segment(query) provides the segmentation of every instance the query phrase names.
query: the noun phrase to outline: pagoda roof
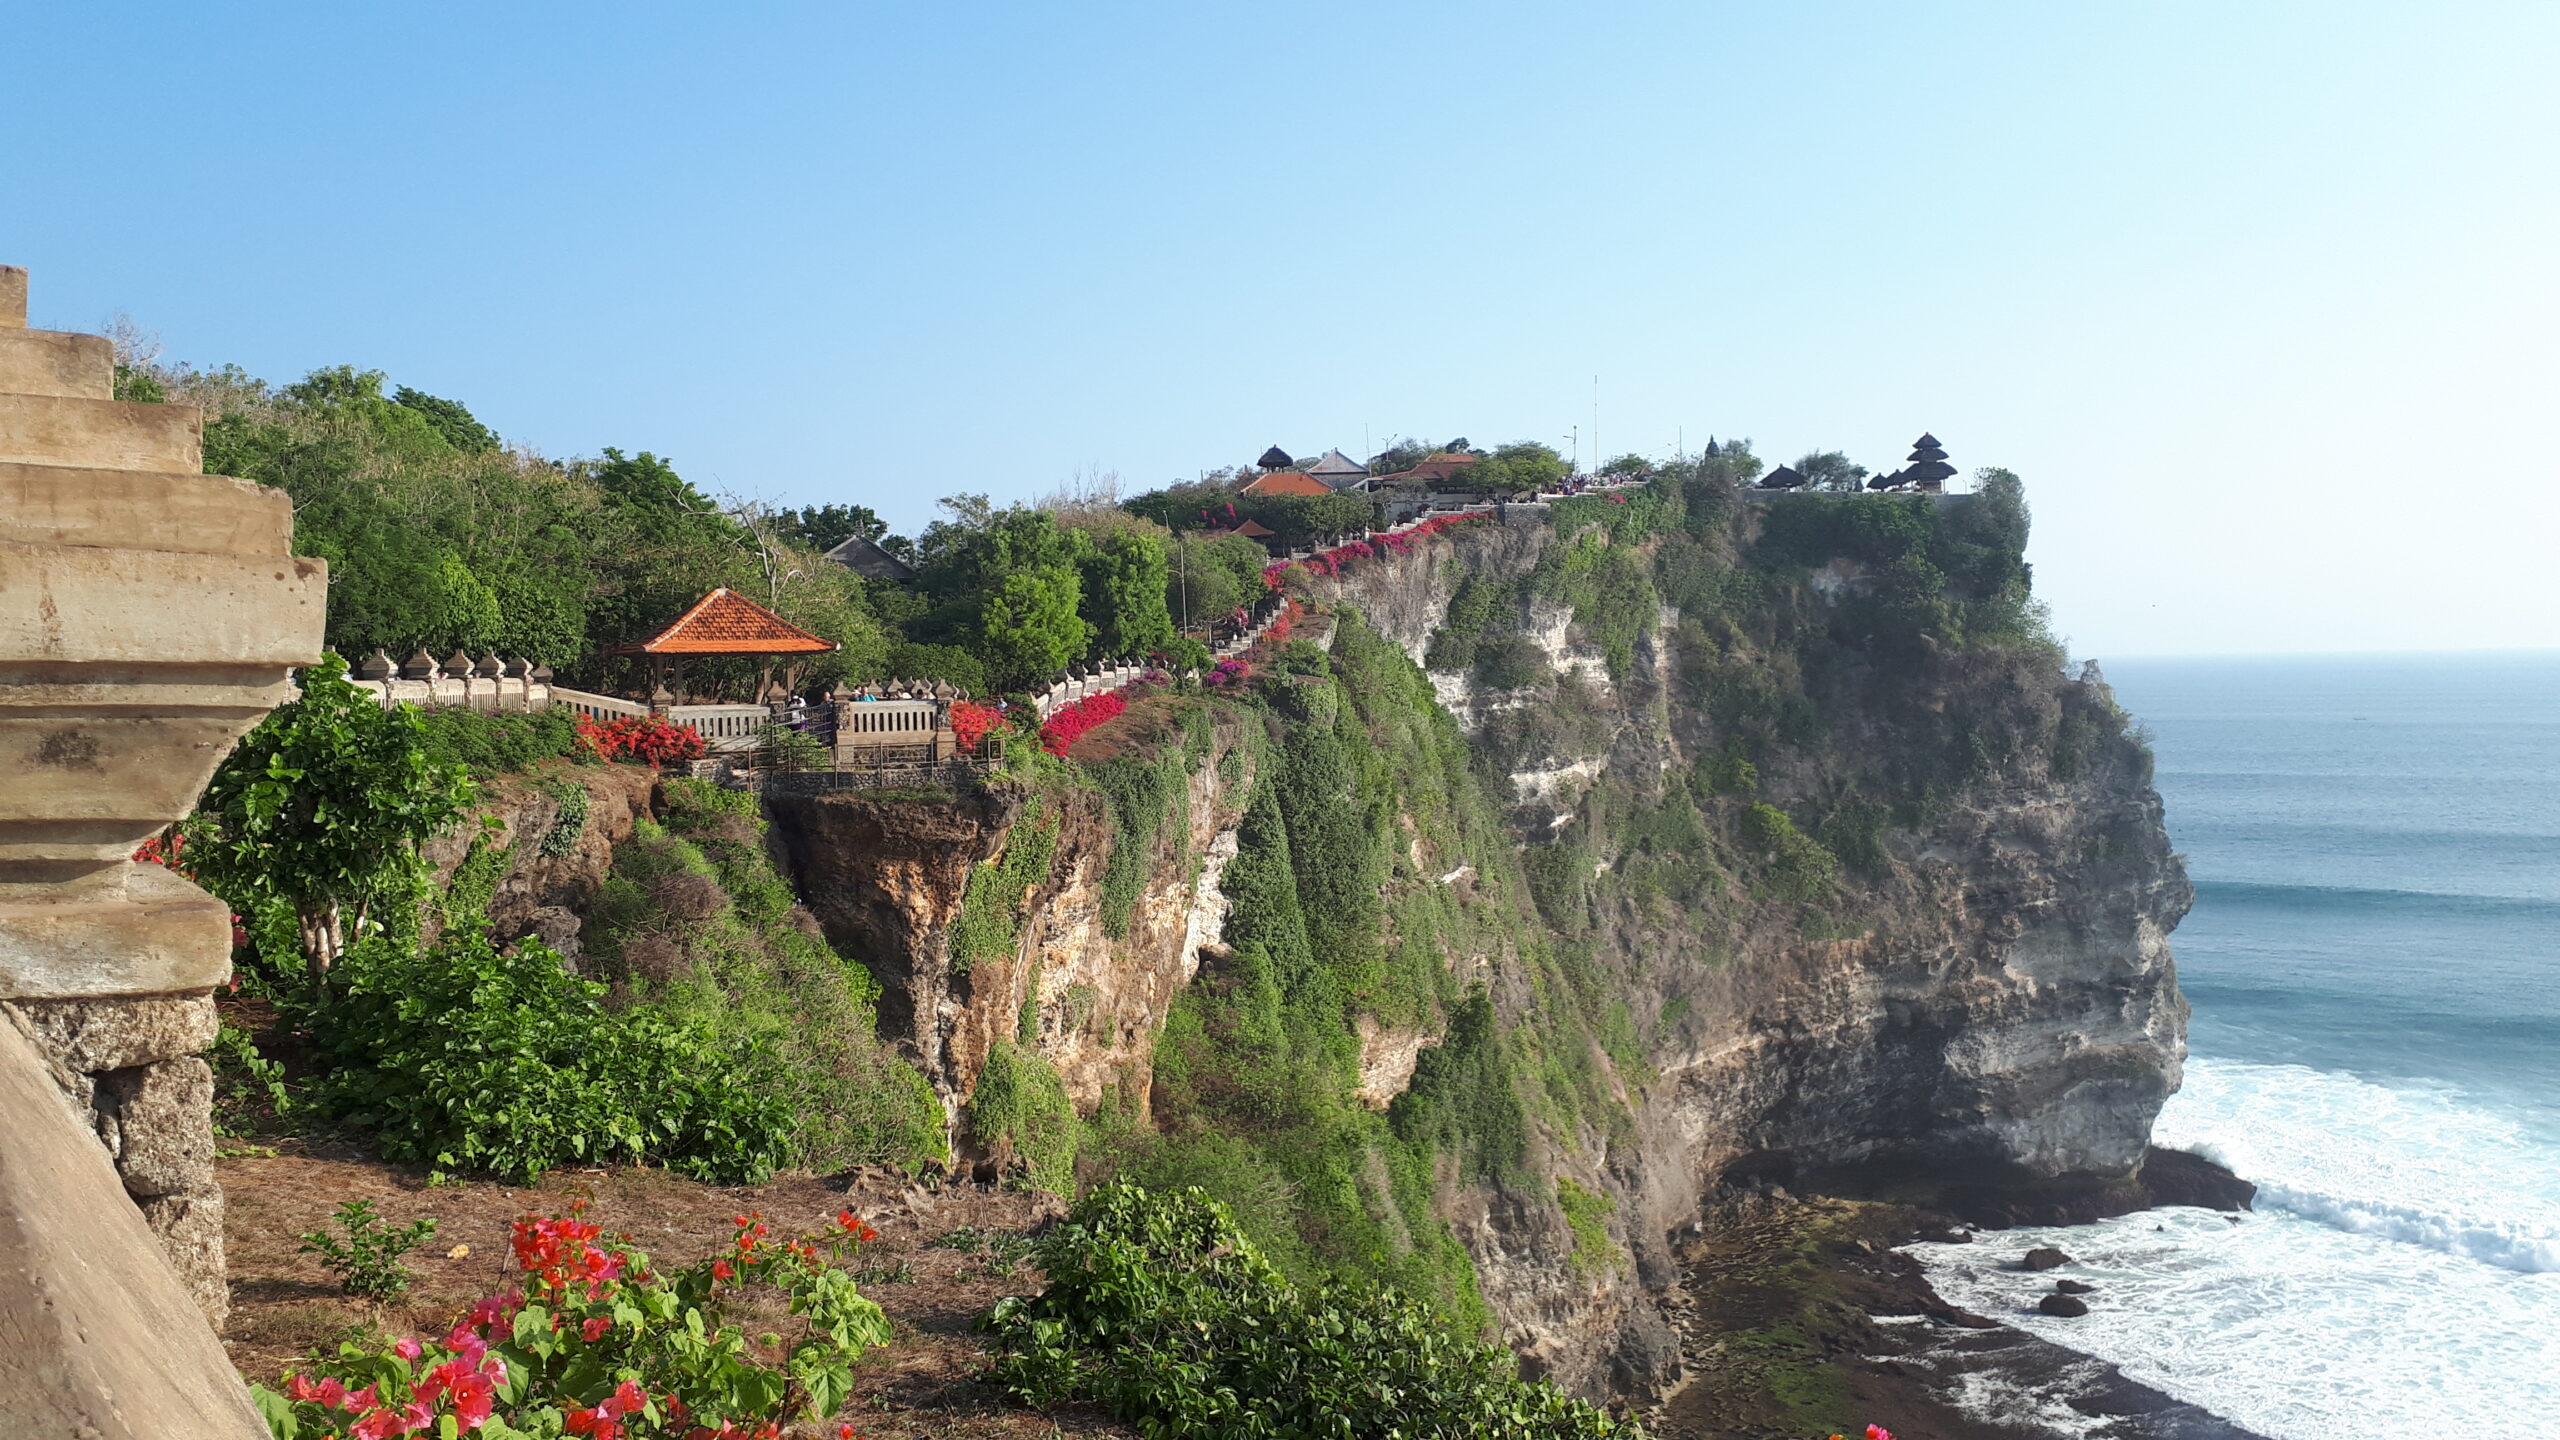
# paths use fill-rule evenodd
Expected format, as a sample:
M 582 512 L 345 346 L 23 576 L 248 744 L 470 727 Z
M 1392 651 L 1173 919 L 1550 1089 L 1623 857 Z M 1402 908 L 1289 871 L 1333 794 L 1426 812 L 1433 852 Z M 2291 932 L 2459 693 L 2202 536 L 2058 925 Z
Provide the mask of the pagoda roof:
M 1920 449 L 1941 447 L 1941 442 L 1932 434 L 1926 432 L 1914 442 L 1915 450 Z
M 633 645 L 617 647 L 617 653 L 676 655 L 757 655 L 822 653 L 834 651 L 838 646 L 793 625 L 723 586 L 709 593 L 656 636 Z
M 1321 480 L 1303 473 L 1283 471 L 1265 475 L 1244 486 L 1241 493 L 1252 495 L 1279 495 L 1324 496 L 1334 492 Z

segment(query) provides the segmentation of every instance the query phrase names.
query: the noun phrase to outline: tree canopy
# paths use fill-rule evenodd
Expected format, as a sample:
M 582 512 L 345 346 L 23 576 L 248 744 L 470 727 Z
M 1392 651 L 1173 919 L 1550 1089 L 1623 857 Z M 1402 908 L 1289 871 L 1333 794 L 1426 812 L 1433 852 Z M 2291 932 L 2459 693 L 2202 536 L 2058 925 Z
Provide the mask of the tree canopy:
M 301 918 L 305 956 L 322 971 L 344 950 L 343 907 L 390 899 L 419 875 L 418 846 L 461 818 L 475 791 L 464 772 L 435 758 L 418 712 L 407 705 L 386 710 L 377 696 L 345 680 L 342 658 L 330 653 L 301 673 L 301 695 L 273 712 L 246 736 L 218 768 L 199 805 L 184 852 L 190 868 L 207 886 L 244 911 L 266 901 L 287 903 Z

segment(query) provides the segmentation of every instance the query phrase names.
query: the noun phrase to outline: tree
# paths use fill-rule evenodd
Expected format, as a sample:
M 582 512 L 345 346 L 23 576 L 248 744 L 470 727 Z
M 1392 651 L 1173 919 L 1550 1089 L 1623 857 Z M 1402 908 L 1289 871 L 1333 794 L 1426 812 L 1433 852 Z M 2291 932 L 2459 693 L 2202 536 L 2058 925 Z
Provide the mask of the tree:
M 1156 522 L 1177 533 L 1226 528 L 1232 524 L 1226 508 L 1236 503 L 1240 486 L 1233 472 L 1220 472 L 1197 481 L 1178 482 L 1163 489 L 1135 496 L 1123 502 L 1121 507 L 1131 513 Z
M 393 397 L 394 403 L 418 414 L 457 451 L 472 453 L 498 449 L 501 443 L 496 433 L 478 421 L 462 403 L 428 395 L 406 386 L 396 388 Z
M 1550 488 L 1563 480 L 1571 469 L 1560 453 L 1549 446 L 1534 442 L 1520 442 L 1502 446 L 1463 472 L 1464 483 L 1500 494 L 1527 494 Z
M 1794 463 L 1794 468 L 1806 477 L 1806 489 L 1843 492 L 1860 491 L 1869 473 L 1867 469 L 1850 461 L 1844 453 L 1836 451 L 1811 452 Z
M 822 554 L 855 536 L 877 543 L 887 537 L 888 525 L 868 506 L 831 504 L 821 507 L 803 507 L 796 512 L 786 510 L 778 511 L 775 517 L 777 528 L 797 543 Z
M 344 907 L 358 906 L 359 929 L 367 907 L 399 899 L 423 875 L 418 846 L 460 819 L 476 792 L 465 772 L 430 755 L 421 721 L 413 707 L 385 710 L 377 696 L 345 680 L 343 660 L 333 652 L 300 673 L 302 693 L 252 730 L 218 768 L 190 825 L 187 862 L 206 886 L 243 910 L 268 902 L 288 903 L 300 918 L 302 950 L 318 981 L 346 948 Z
M 982 596 L 972 639 L 991 683 L 1006 690 L 1031 688 L 1085 654 L 1091 640 L 1091 629 L 1078 613 L 1083 591 L 1075 568 L 1052 565 L 1011 572 Z
M 1125 529 L 1102 538 L 1083 564 L 1084 616 L 1093 630 L 1096 645 L 1103 655 L 1116 658 L 1142 656 L 1164 649 L 1174 638 L 1174 624 L 1166 604 L 1168 565 L 1163 541 L 1149 530 Z

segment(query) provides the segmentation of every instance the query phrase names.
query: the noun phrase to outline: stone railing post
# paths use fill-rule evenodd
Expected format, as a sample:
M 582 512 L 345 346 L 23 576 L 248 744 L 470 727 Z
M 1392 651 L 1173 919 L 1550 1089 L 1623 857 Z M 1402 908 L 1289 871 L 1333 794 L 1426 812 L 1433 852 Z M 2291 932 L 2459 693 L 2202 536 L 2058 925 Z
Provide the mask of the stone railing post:
M 138 846 L 187 813 L 235 740 L 289 694 L 288 668 L 318 658 L 327 585 L 323 562 L 292 557 L 292 506 L 281 492 L 201 472 L 202 414 L 191 407 L 114 401 L 112 348 L 105 338 L 25 329 L 25 271 L 0 269 L 0 776 L 0 1094 L 0 1332 L 15 1337 L 0 1363 L 0 1424 L 9 1433 L 128 1435 L 137 1415 L 190 1416 L 205 1436 L 264 1435 L 211 1334 L 167 1314 L 171 1303 L 219 1321 L 225 1310 L 221 1194 L 214 1178 L 210 1067 L 199 1056 L 217 1031 L 210 991 L 230 973 L 229 908 L 170 870 L 132 859 Z M 29 1064 L 75 1109 L 28 1112 Z M 92 1138 L 88 1159 L 54 1142 L 74 1112 Z M 119 1191 L 129 1200 L 120 1212 L 95 1196 Z M 138 1338 L 144 1349 L 118 1354 L 115 1337 Z

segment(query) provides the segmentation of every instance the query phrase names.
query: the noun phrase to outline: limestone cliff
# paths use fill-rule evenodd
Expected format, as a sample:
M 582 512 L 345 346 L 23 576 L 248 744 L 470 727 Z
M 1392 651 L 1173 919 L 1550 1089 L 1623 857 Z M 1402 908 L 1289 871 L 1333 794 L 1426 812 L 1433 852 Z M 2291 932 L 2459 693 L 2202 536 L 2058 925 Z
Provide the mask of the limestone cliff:
M 1429 1156 L 1430 1208 L 1473 1261 L 1466 1286 L 1529 1365 L 1576 1389 L 1640 1401 L 1674 1378 L 1682 1362 L 1660 1303 L 1676 1279 L 1667 1243 L 1718 1186 L 1743 1181 L 1926 1198 L 1995 1220 L 2129 1204 L 2155 1112 L 2177 1084 L 2186 1018 L 2166 940 L 2191 896 L 2163 832 L 2147 756 L 2093 669 L 2070 673 L 2023 612 L 2022 509 L 2008 541 L 1974 545 L 1963 508 L 1788 512 L 1780 528 L 1749 498 L 1697 492 L 1640 525 L 1606 510 L 1554 525 L 1477 525 L 1306 586 L 1318 612 L 1393 642 L 1458 728 L 1471 776 L 1353 769 L 1366 789 L 1335 797 L 1392 844 L 1358 883 L 1378 889 L 1377 943 L 1424 947 L 1442 973 L 1434 999 L 1398 1001 L 1392 981 L 1351 988 L 1341 1046 L 1346 1092 Z M 1252 1114 L 1182 1093 L 1197 1067 L 1149 1076 L 1162 1030 L 1184 992 L 1249 983 L 1253 967 L 1224 961 L 1221 882 L 1274 747 L 1295 727 L 1376 728 L 1380 711 L 1316 702 L 1321 660 L 1266 677 L 1259 699 L 1222 708 L 1213 743 L 1184 761 L 1179 823 L 1149 836 L 1126 924 L 1106 924 L 1121 811 L 1079 783 L 944 798 L 847 794 L 774 802 L 776 840 L 828 937 L 881 981 L 883 1024 L 944 1095 L 964 1156 L 1002 1164 L 960 1117 L 992 1053 L 1015 1044 L 1046 1060 L 1080 1113 Z M 1479 1159 L 1476 1139 L 1428 1142 L 1437 1113 L 1516 1087 L 1528 1132 L 1516 1157 Z M 1360 1195 L 1384 1248 L 1428 1251 L 1377 1148 L 1333 1174 Z M 1471 993 L 1490 1001 L 1514 1058 L 1472 1071 L 1454 1027 Z M 1928 580 L 1861 530 L 1875 514 L 1943 539 Z M 1491 792 L 1492 833 L 1449 820 L 1450 785 Z M 1838 555 L 1804 538 L 1823 513 L 1843 525 Z M 1311 924 L 1318 950 L 1351 942 Z
M 996 1161 L 957 1119 L 994 1046 L 1007 1042 L 1027 1045 L 1054 1067 L 1070 1101 L 1087 1116 L 1109 1095 L 1141 1117 L 1147 1112 L 1155 1041 L 1175 994 L 1194 976 L 1202 951 L 1219 943 L 1224 903 L 1217 886 L 1254 773 L 1232 716 L 1186 757 L 1172 824 L 1150 839 L 1134 868 L 1140 879 L 1124 925 L 1105 927 L 1105 891 L 1117 834 L 1104 796 L 1085 790 L 1040 797 L 1018 784 L 953 795 L 882 798 L 859 791 L 772 799 L 767 810 L 788 873 L 835 948 L 865 964 L 880 983 L 882 1033 L 923 1069 L 953 1116 L 955 1149 L 967 1161 Z M 1004 894 L 972 893 L 972 879 L 1018 849 L 1037 846 L 1042 858 Z M 997 921 L 1004 943 L 979 956 L 955 953 L 955 936 L 973 899 Z
M 1677 880 L 1611 889 L 1593 882 L 1614 872 L 1662 870 L 1662 837 L 1649 825 L 1669 777 L 1713 761 L 1737 734 L 1725 693 L 1797 668 L 1800 652 L 1748 632 L 1711 639 L 1667 609 L 1652 620 L 1617 676 L 1583 630 L 1531 598 L 1519 626 L 1553 676 L 1518 700 L 1467 674 L 1434 673 L 1435 684 L 1509 788 L 1515 832 L 1564 851 L 1575 871 L 1557 890 L 1564 928 L 1585 927 L 1632 1005 L 1654 1017 L 1644 1074 L 1629 1074 L 1633 1133 L 1608 1147 L 1597 1177 L 1623 1198 L 1623 1235 L 1648 1283 L 1669 1283 L 1664 1238 L 1693 1219 L 1707 1190 L 1738 1179 L 1929 1198 L 1996 1220 L 2127 1204 L 2157 1110 L 2178 1083 L 2186 1016 L 2166 938 L 2193 898 L 2166 837 L 2146 755 L 2092 667 L 2071 677 L 2035 647 L 1967 653 L 1927 645 L 1905 665 L 1847 657 L 1803 694 L 1821 712 L 1820 739 L 1765 747 L 1754 796 L 1791 812 L 1818 813 L 1861 774 L 1911 769 L 1916 751 L 1958 749 L 1958 774 L 1907 827 L 1878 824 L 1871 853 L 1819 915 L 1717 876 L 1684 901 L 1665 897 Z M 1571 1384 L 1639 1392 L 1668 1375 L 1672 1345 L 1643 1297 L 1577 1285 L 1549 1251 L 1509 1231 L 1517 1212 L 1487 1204 L 1469 1238 L 1488 1296 L 1517 1346 Z M 1404 565 L 1361 568 L 1321 589 L 1353 606 L 1423 663 L 1466 576 L 1527 581 L 1552 533 L 1508 530 L 1462 537 Z M 1785 599 L 1806 629 L 1871 582 L 1858 566 L 1834 566 Z M 1574 714 L 1514 723 L 1566 694 Z

